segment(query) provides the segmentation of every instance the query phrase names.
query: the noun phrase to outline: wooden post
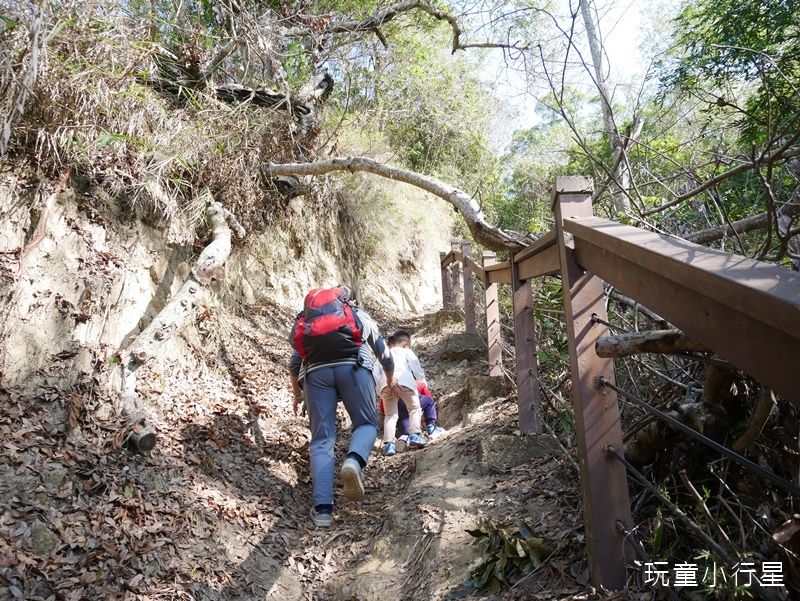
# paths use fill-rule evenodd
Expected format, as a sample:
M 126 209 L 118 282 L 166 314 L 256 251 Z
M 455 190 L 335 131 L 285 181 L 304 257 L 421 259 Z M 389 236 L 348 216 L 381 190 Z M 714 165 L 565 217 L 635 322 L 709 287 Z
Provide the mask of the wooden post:
M 485 282 L 485 293 L 488 353 L 489 371 L 489 376 L 503 376 L 502 363 L 502 351 L 500 335 L 501 332 L 499 314 L 498 283 L 489 284 Z M 496 264 L 497 260 L 495 251 L 483 251 L 483 265 L 484 269 L 488 266 Z
M 616 525 L 619 519 L 630 531 L 632 525 L 625 467 L 605 450 L 610 445 L 623 453 L 623 443 L 617 396 L 612 389 L 598 385 L 601 375 L 614 384 L 613 360 L 599 358 L 595 351 L 595 343 L 599 337 L 607 334 L 607 326 L 593 323 L 592 314 L 607 320 L 602 281 L 576 264 L 573 248 L 568 245 L 563 229 L 563 218 L 592 216 L 592 179 L 584 177 L 557 177 L 553 194 L 553 208 L 555 213 L 571 370 L 573 406 L 575 414 L 590 573 L 593 585 L 621 591 L 626 585 L 625 550 L 624 540 Z
M 443 309 L 448 310 L 453 309 L 452 294 L 449 267 L 443 265 L 445 259 L 448 253 L 440 252 L 441 277 L 442 279 L 442 289 Z
M 454 261 L 450 267 L 450 276 L 452 300 L 452 309 L 457 309 L 460 305 L 462 300 L 461 269 L 461 261 Z M 456 239 L 451 239 L 451 250 L 455 253 L 460 253 L 460 240 Z
M 541 434 L 543 428 L 540 417 L 540 396 L 538 382 L 534 306 L 530 282 L 520 280 L 518 266 L 512 254 L 510 261 L 513 297 L 518 403 L 520 426 L 520 431 L 524 434 Z
M 477 333 L 475 310 L 475 302 L 473 277 L 473 271 L 467 264 L 466 258 L 471 256 L 471 242 L 468 240 L 462 240 L 461 244 L 462 258 L 462 276 L 464 295 L 465 321 L 465 329 L 466 333 Z

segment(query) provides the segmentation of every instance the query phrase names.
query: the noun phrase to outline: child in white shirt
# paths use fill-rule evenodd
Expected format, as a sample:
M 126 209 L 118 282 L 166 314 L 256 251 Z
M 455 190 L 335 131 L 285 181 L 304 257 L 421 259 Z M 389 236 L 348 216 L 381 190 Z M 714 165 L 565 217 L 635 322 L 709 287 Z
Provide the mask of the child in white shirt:
M 398 399 L 402 398 L 408 408 L 409 418 L 409 430 L 408 447 L 415 448 L 425 446 L 429 441 L 421 435 L 421 410 L 416 381 L 425 382 L 425 375 L 418 358 L 410 348 L 411 337 L 407 332 L 399 331 L 388 339 L 389 350 L 394 360 L 395 366 L 394 375 L 399 385 L 399 394 L 389 388 L 379 363 L 375 363 L 374 373 L 377 391 L 383 400 L 385 414 L 383 442 L 385 455 L 395 455 L 395 434 L 398 417 Z

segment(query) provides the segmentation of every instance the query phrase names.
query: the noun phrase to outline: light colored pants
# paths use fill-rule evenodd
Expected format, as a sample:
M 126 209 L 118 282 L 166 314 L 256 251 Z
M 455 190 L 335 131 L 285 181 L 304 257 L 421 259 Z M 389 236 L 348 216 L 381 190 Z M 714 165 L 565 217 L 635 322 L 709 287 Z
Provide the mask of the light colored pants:
M 417 391 L 404 386 L 401 386 L 401 393 L 399 397 L 391 392 L 388 387 L 384 388 L 381 392 L 381 397 L 384 403 L 384 410 L 385 414 L 384 425 L 383 443 L 395 442 L 396 427 L 399 415 L 398 410 L 398 399 L 402 398 L 408 408 L 409 420 L 409 434 L 421 434 L 421 411 L 420 400 Z
M 358 454 L 366 463 L 378 433 L 377 425 L 375 387 L 371 371 L 360 367 L 345 365 L 318 369 L 306 375 L 304 391 L 311 429 L 310 462 L 314 493 L 314 505 L 333 504 L 335 468 L 334 447 L 336 436 L 336 411 L 338 402 L 341 398 L 352 422 L 352 433 L 348 451 Z

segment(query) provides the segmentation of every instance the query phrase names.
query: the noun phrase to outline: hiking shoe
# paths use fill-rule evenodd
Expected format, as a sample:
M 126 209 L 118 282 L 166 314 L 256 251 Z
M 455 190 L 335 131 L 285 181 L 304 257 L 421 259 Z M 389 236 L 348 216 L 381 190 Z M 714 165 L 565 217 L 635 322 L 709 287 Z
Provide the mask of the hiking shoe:
M 445 432 L 443 428 L 433 425 L 429 425 L 426 427 L 428 438 L 434 438 L 439 436 Z
M 317 512 L 313 506 L 310 511 L 312 520 L 315 526 L 319 528 L 326 528 L 331 526 L 332 522 L 332 513 L 324 512 Z
M 387 456 L 392 456 L 396 454 L 396 451 L 395 444 L 390 442 L 386 442 L 384 446 L 384 455 Z
M 344 494 L 347 499 L 357 502 L 363 500 L 365 494 L 364 489 L 363 478 L 360 465 L 355 459 L 348 457 L 344 462 L 341 469 L 341 475 L 344 487 Z
M 427 439 L 422 437 L 420 434 L 410 434 L 408 441 L 408 446 L 412 448 L 426 446 L 429 442 Z

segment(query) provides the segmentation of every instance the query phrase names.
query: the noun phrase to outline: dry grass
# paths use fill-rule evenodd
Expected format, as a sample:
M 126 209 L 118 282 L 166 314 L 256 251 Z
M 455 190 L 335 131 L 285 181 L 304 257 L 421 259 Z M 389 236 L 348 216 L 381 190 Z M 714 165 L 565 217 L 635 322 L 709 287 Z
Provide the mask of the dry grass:
M 258 175 L 262 162 L 294 160 L 293 122 L 283 113 L 247 105 L 232 106 L 224 104 L 207 91 L 188 91 L 179 98 L 149 86 L 157 71 L 153 60 L 157 46 L 149 41 L 148 23 L 135 21 L 101 2 L 46 6 L 40 30 L 44 48 L 39 56 L 38 75 L 22 115 L 15 117 L 5 161 L 29 163 L 48 176 L 70 168 L 89 183 L 127 201 L 135 213 L 169 219 L 182 211 L 199 218 L 202 209 L 194 201 L 206 187 L 236 215 L 249 231 L 268 221 L 283 204 L 280 196 Z M 19 24 L 0 38 L 0 42 L 17 63 L 6 57 L 0 69 L 0 91 L 21 89 L 34 21 L 32 8 L 1 3 L 0 14 Z M 10 123 L 13 94 L 3 94 L 0 117 Z

